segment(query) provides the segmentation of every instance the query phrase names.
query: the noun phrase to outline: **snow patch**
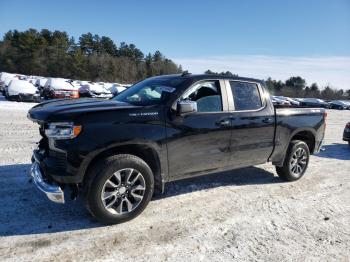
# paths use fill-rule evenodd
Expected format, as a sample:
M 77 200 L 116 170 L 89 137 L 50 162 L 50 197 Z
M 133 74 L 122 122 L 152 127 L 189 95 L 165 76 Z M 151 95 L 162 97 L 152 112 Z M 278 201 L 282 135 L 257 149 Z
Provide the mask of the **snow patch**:
M 37 104 L 37 103 L 24 102 L 20 102 L 8 101 L 4 96 L 0 96 L 0 110 L 9 110 L 14 111 L 12 110 L 21 111 L 27 111 Z

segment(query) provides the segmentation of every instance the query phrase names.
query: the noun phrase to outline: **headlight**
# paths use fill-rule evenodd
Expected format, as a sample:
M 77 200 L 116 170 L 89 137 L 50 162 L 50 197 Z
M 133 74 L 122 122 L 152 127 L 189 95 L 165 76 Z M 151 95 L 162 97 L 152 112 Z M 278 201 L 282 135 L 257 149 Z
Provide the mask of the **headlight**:
M 78 125 L 74 125 L 73 123 L 69 122 L 58 122 L 54 123 L 50 123 L 46 129 L 45 130 L 45 134 L 48 138 L 59 139 L 71 139 L 77 137 L 80 133 L 82 129 L 82 126 Z

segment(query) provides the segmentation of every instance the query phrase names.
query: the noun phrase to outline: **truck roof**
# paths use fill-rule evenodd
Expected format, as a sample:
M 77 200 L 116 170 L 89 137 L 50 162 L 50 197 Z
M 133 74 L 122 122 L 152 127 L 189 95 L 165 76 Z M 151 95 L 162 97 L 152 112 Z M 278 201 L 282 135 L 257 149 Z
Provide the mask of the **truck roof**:
M 265 82 L 262 80 L 258 79 L 250 78 L 235 76 L 228 76 L 217 74 L 194 74 L 188 73 L 186 74 L 175 74 L 158 76 L 152 77 L 155 78 L 180 78 L 193 79 L 191 80 L 197 81 L 205 79 L 226 79 L 230 80 L 247 81 L 257 82 L 262 84 Z

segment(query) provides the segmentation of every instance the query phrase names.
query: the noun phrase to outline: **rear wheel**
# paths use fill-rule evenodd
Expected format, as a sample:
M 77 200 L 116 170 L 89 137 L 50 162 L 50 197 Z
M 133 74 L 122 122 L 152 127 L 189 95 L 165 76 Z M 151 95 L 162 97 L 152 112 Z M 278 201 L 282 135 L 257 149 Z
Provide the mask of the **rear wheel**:
M 132 155 L 121 154 L 107 158 L 97 163 L 88 175 L 88 180 L 86 184 L 85 197 L 87 208 L 94 217 L 103 223 L 108 224 L 113 224 L 125 222 L 134 218 L 140 214 L 146 207 L 151 199 L 153 193 L 154 183 L 153 175 L 151 169 L 142 159 Z
M 280 178 L 286 181 L 295 181 L 301 178 L 304 174 L 308 166 L 310 155 L 308 146 L 305 142 L 298 140 L 293 140 L 290 144 L 282 167 L 276 166 L 276 171 Z

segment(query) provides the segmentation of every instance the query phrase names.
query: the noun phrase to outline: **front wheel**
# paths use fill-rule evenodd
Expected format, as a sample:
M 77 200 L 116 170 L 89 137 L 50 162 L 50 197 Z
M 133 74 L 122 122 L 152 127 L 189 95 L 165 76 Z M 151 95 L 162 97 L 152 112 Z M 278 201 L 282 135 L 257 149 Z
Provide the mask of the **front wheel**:
M 115 224 L 125 222 L 134 218 L 140 214 L 147 206 L 153 194 L 154 184 L 153 174 L 149 166 L 141 159 L 132 155 L 121 154 L 107 158 L 97 163 L 88 175 L 88 180 L 86 184 L 86 195 L 85 197 L 87 208 L 94 217 L 103 223 L 108 224 Z
M 277 173 L 282 180 L 289 181 L 295 181 L 301 178 L 304 174 L 308 166 L 310 155 L 309 149 L 308 145 L 304 142 L 299 140 L 293 140 L 290 144 L 282 167 L 275 166 Z

